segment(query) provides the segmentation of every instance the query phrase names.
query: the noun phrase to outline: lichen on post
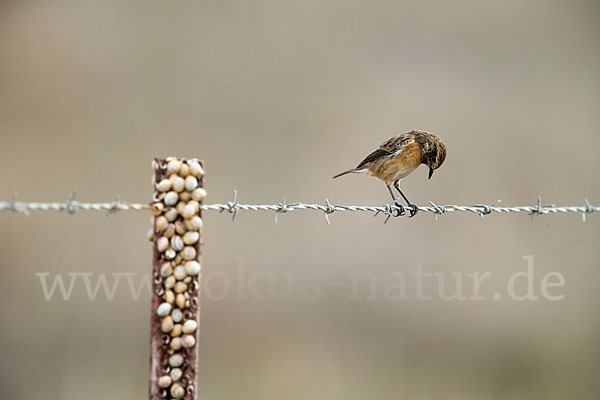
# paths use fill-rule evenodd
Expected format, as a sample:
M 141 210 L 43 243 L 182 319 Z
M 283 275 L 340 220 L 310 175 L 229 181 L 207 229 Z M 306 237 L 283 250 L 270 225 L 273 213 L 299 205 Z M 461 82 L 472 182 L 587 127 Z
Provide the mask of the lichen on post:
M 204 167 L 202 162 L 195 159 L 188 160 L 172 157 L 165 159 L 155 159 L 153 163 L 154 173 L 153 179 L 154 191 L 150 209 L 153 216 L 153 228 L 149 236 L 153 244 L 153 289 L 151 306 L 150 359 L 149 395 L 151 400 L 168 398 L 192 400 L 197 398 L 197 366 L 200 310 L 199 296 L 200 292 L 200 244 L 202 224 L 200 205 L 206 196 L 206 192 L 203 187 Z

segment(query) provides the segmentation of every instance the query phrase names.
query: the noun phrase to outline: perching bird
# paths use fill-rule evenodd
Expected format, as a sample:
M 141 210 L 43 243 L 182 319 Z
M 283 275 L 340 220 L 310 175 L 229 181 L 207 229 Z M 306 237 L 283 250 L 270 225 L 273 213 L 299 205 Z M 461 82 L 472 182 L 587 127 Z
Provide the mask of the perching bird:
M 446 158 L 446 147 L 439 137 L 430 133 L 414 130 L 391 138 L 382 144 L 354 168 L 345 171 L 333 177 L 334 178 L 351 173 L 367 173 L 386 184 L 395 204 L 400 210 L 396 216 L 405 214 L 404 207 L 398 203 L 391 188 L 392 183 L 410 208 L 410 217 L 414 216 L 418 210 L 417 206 L 411 203 L 399 188 L 399 181 L 417 168 L 421 163 L 429 166 L 429 180 L 434 171 L 440 167 Z

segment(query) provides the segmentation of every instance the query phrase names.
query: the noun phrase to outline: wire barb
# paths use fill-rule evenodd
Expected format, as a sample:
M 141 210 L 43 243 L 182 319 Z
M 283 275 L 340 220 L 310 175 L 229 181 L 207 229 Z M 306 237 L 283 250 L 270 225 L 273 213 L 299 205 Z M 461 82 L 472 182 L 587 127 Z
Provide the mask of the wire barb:
M 9 209 L 18 213 L 22 213 L 26 215 L 27 216 L 29 216 L 29 212 L 27 208 L 22 204 L 18 202 L 18 196 L 17 192 L 14 192 L 11 201 L 8 202 L 8 209 Z
M 121 205 L 120 200 L 120 195 L 118 194 L 116 194 L 115 199 L 111 204 L 110 202 L 111 205 L 107 212 L 107 215 L 113 214 L 119 211 Z
M 532 208 L 529 214 L 531 218 L 531 221 L 533 221 L 535 215 L 542 215 L 544 212 L 544 208 L 541 204 L 541 196 L 538 196 L 538 199 L 536 207 Z
M 586 197 L 584 204 L 584 210 L 582 213 L 582 222 L 585 223 L 586 221 L 586 215 L 595 211 L 595 207 L 590 204 L 587 198 Z
M 227 203 L 228 207 L 228 211 L 232 214 L 232 221 L 234 221 L 236 216 L 239 209 L 239 205 L 237 201 L 237 190 L 234 190 L 233 195 L 233 200 Z M 221 210 L 221 212 L 223 211 L 225 210 Z
M 473 206 L 476 207 L 481 207 L 482 209 L 479 214 L 482 219 L 485 215 L 491 214 L 491 213 L 496 205 L 502 201 L 498 199 L 495 202 L 490 205 L 482 204 L 477 204 Z
M 335 207 L 332 206 L 329 201 L 327 197 L 325 200 L 325 209 L 323 210 L 324 214 L 327 224 L 330 224 L 329 215 L 330 214 L 334 212 L 335 212 Z
M 396 216 L 401 216 L 400 212 L 401 212 L 399 208 L 391 204 L 386 204 L 381 207 L 381 208 L 377 209 L 373 216 L 376 217 L 380 212 L 386 215 L 384 222 L 385 225 L 393 215 L 394 210 L 398 211 Z
M 279 223 L 278 222 L 278 216 L 280 213 L 284 213 L 288 211 L 289 211 L 288 206 L 287 204 L 286 206 L 286 199 L 284 196 L 282 202 L 277 204 L 277 207 L 279 207 L 275 210 L 274 219 L 275 224 Z
M 433 208 L 434 216 L 434 220 L 437 221 L 438 219 L 438 215 L 444 214 L 446 211 L 446 210 L 445 206 L 441 206 L 437 205 L 432 201 L 429 201 L 429 202 Z
M 71 215 L 73 215 L 76 211 L 77 210 L 75 204 L 74 205 L 74 200 L 76 196 L 76 191 L 72 191 L 69 195 L 68 199 L 65 203 L 65 208 L 67 212 Z

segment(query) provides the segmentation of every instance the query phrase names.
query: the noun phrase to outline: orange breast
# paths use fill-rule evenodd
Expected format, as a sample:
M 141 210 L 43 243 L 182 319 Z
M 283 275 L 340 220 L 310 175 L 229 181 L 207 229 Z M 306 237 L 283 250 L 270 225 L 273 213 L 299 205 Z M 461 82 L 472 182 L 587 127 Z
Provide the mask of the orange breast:
M 415 142 L 413 142 L 404 146 L 398 154 L 388 157 L 383 157 L 375 162 L 368 168 L 371 175 L 383 181 L 387 184 L 390 184 L 406 176 L 419 166 L 422 154 L 420 146 Z
M 419 166 L 421 160 L 422 154 L 421 148 L 419 144 L 415 142 L 409 144 L 404 146 L 402 150 L 397 157 L 402 164 L 413 167 L 413 170 Z

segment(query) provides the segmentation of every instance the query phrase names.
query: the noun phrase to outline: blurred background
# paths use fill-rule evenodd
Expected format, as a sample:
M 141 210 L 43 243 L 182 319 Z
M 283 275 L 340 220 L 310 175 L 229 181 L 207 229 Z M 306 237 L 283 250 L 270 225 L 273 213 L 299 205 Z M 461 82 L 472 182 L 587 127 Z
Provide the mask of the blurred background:
M 385 186 L 365 176 L 330 177 L 353 166 L 388 137 L 413 129 L 435 132 L 445 141 L 449 153 L 445 163 L 428 182 L 425 166 L 403 181 L 403 191 L 416 204 L 469 204 L 534 205 L 541 194 L 543 204 L 578 205 L 600 202 L 600 112 L 600 4 L 596 1 L 306 1 L 298 2 L 264 1 L 141 2 L 4 1 L 0 3 L 0 199 L 8 200 L 16 190 L 23 201 L 63 201 L 74 188 L 80 201 L 151 200 L 151 159 L 172 155 L 201 158 L 206 161 L 208 203 L 229 201 L 235 188 L 240 202 L 270 204 L 282 201 L 377 205 L 389 202 Z M 201 399 L 597 399 L 600 395 L 597 371 L 600 366 L 598 299 L 600 216 L 569 214 L 547 216 L 447 214 L 435 221 L 430 213 L 384 222 L 367 214 L 335 213 L 327 226 L 322 213 L 300 211 L 280 216 L 275 226 L 272 213 L 239 213 L 234 223 L 228 213 L 205 212 L 199 387 Z M 49 284 L 60 274 L 68 285 L 70 272 L 92 273 L 93 287 L 101 274 L 136 273 L 136 283 L 151 271 L 150 217 L 147 211 L 107 214 L 80 211 L 73 216 L 54 212 L 34 212 L 28 217 L 11 213 L 0 214 L 1 280 L 0 382 L 3 399 L 147 398 L 149 293 L 133 299 L 124 277 L 111 301 L 101 292 L 91 301 L 80 279 L 66 302 L 58 292 L 47 302 L 37 273 L 48 273 Z M 462 274 L 464 295 L 474 296 L 469 274 L 490 272 L 480 291 L 485 300 L 446 301 L 438 295 L 438 282 L 430 278 L 422 289 L 432 300 L 417 300 L 413 275 L 418 269 L 442 276 L 448 294 L 458 291 L 452 274 Z M 527 270 L 527 255 L 533 255 L 533 289 L 538 301 L 514 301 L 506 295 L 509 276 Z M 566 285 L 549 289 L 565 299 L 551 302 L 541 296 L 540 282 L 550 271 L 562 274 Z M 406 277 L 406 300 L 388 297 L 398 275 Z M 518 280 L 517 293 L 526 293 L 525 280 Z

